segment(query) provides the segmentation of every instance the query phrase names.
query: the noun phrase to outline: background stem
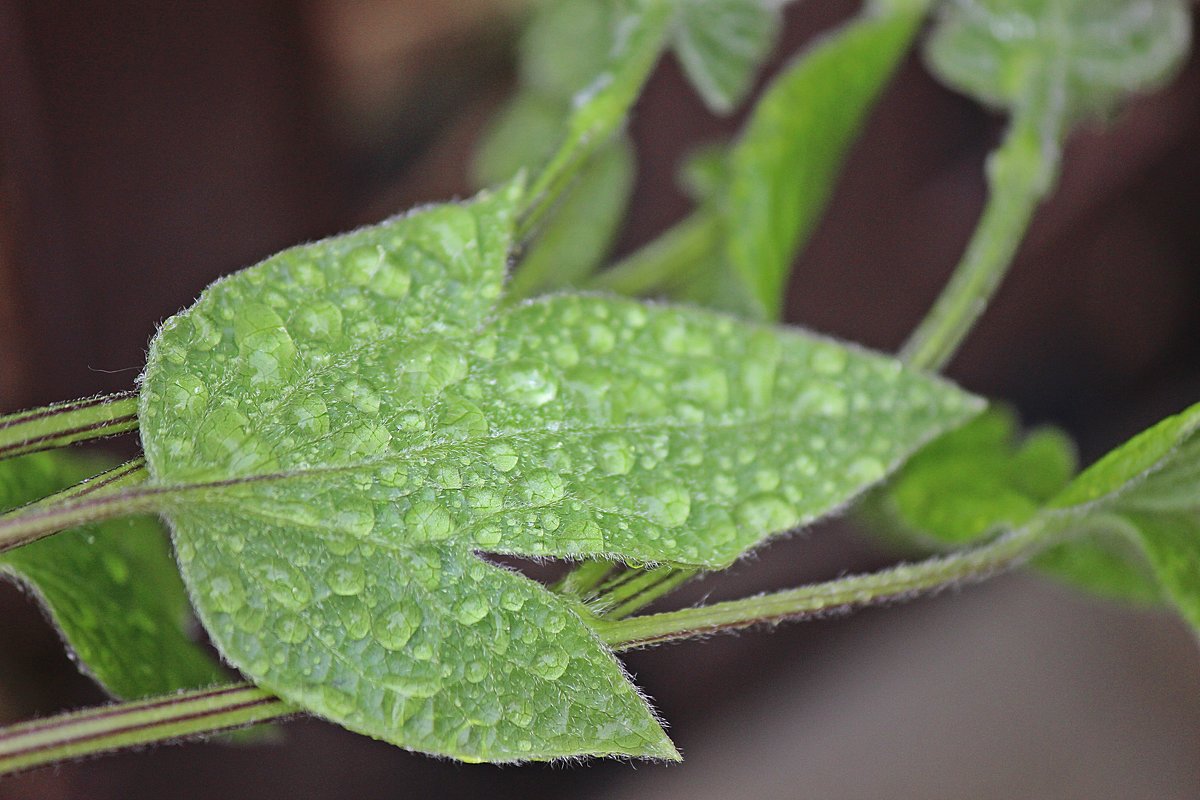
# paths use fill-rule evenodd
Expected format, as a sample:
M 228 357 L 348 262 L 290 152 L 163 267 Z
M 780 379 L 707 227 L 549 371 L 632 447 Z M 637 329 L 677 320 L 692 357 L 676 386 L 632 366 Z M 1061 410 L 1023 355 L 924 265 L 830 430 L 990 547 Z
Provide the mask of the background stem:
M 900 351 L 900 358 L 917 369 L 938 372 L 948 363 L 991 300 L 1011 264 L 1038 205 L 1051 189 L 1056 175 L 1063 132 L 1062 87 L 1056 81 L 1030 93 L 1028 101 L 1014 112 L 1014 119 L 1000 147 L 988 159 L 989 199 L 964 255 L 940 296 Z
M 246 682 L 131 702 L 113 704 L 37 720 L 0 730 L 0 776 L 65 760 L 144 745 L 194 737 L 292 715 L 298 710 L 268 693 Z
M 0 459 L 4 459 L 131 431 L 137 429 L 137 394 L 133 391 L 66 402 L 0 417 Z

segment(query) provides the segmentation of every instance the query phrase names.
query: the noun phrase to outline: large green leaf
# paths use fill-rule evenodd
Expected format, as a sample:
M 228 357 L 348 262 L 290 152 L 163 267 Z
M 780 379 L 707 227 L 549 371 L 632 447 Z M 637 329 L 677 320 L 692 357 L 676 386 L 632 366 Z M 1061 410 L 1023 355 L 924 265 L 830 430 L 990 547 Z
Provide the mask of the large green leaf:
M 751 88 L 756 72 L 773 47 L 780 28 L 779 3 L 763 0 L 683 0 L 679 5 L 677 27 L 674 40 L 674 48 L 688 78 L 712 111 L 727 114 L 742 101 Z
M 150 518 L 140 517 L 85 526 L 0 554 L 0 573 L 25 583 L 46 609 L 82 669 L 115 696 L 131 699 L 218 683 L 224 676 L 214 660 L 185 633 L 191 621 L 190 609 L 162 527 Z M 37 500 L 101 472 L 107 465 L 101 460 L 56 451 L 0 462 L 0 513 Z
M 735 274 L 745 283 L 765 319 L 778 317 L 791 263 L 825 206 L 846 153 L 875 100 L 909 46 L 923 16 L 923 10 L 903 7 L 868 12 L 804 51 L 766 90 L 731 155 L 726 256 Z
M 1151 90 L 1166 81 L 1182 62 L 1189 45 L 1191 27 L 1187 0 L 951 0 L 941 4 L 939 20 L 925 52 L 932 69 L 946 84 L 990 104 L 1016 109 L 1026 101 L 1029 84 L 1050 83 L 1057 84 L 1056 109 L 1069 120 L 1110 114 L 1128 94 Z
M 977 411 L 979 401 L 934 378 L 904 370 L 898 362 L 800 332 L 747 325 L 707 312 L 593 296 L 557 296 L 497 311 L 517 196 L 511 188 L 464 205 L 431 207 L 387 223 L 281 254 L 209 287 L 192 309 L 169 320 L 153 343 L 142 389 L 141 430 L 154 484 L 180 485 L 167 509 L 182 569 L 202 620 L 227 658 L 266 688 L 348 727 L 408 747 L 470 760 L 510 760 L 590 753 L 677 758 L 653 714 L 575 606 L 532 581 L 480 559 L 476 553 L 625 559 L 720 568 L 766 537 L 826 514 L 885 475 L 918 445 Z
M 1052 500 L 1050 506 L 1063 525 L 1129 535 L 1142 549 L 1164 594 L 1193 626 L 1200 630 L 1200 403 L 1175 416 L 1170 417 L 1130 440 L 1085 471 Z

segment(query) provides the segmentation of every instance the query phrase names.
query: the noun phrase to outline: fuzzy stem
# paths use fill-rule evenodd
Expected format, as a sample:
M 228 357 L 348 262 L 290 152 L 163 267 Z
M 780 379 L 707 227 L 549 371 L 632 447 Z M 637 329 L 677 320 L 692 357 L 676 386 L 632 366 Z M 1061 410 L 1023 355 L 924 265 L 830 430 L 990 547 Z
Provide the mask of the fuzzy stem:
M 297 714 L 297 709 L 264 691 L 245 682 L 93 708 L 35 720 L 0 730 L 0 776 L 70 759 L 145 745 L 199 736 Z
M 137 429 L 137 397 L 135 391 L 76 400 L 15 413 L 0 418 L 0 460 L 44 450 L 62 447 L 81 442 L 120 434 Z
M 846 577 L 795 589 L 676 611 L 612 621 L 602 618 L 595 624 L 600 634 L 614 649 L 622 650 L 673 640 L 692 638 L 762 624 L 768 624 L 844 612 L 858 608 L 909 599 L 961 584 L 978 582 L 1019 565 L 1052 543 L 1042 526 L 1031 526 L 998 538 L 987 545 L 911 564 L 904 564 L 875 573 Z
M 962 259 L 938 299 L 900 351 L 900 358 L 919 370 L 939 371 L 948 363 L 988 305 L 1010 267 L 1034 213 L 1043 198 L 1049 194 L 1056 179 L 1064 130 L 1064 82 L 1053 78 L 1031 90 L 1025 103 L 1014 112 L 1013 121 L 1000 147 L 988 158 L 989 199 Z

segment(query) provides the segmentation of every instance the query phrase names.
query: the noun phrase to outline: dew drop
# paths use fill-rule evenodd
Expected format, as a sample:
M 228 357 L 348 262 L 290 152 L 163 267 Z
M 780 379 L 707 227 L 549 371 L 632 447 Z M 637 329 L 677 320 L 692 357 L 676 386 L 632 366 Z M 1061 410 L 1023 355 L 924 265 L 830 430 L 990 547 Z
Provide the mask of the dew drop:
M 638 508 L 651 521 L 666 527 L 677 527 L 683 525 L 689 517 L 691 508 L 691 495 L 685 488 L 674 482 L 660 481 L 650 487 L 649 493 L 639 499 Z
M 231 613 L 235 612 L 244 606 L 246 600 L 244 587 L 238 575 L 230 572 L 220 572 L 213 575 L 208 579 L 205 589 L 209 602 L 216 611 L 224 613 Z
M 873 483 L 883 478 L 886 473 L 886 468 L 880 460 L 872 457 L 860 457 L 851 463 L 846 472 L 847 477 L 852 481 L 858 484 L 864 484 Z
M 809 362 L 812 370 L 817 373 L 829 375 L 839 374 L 845 369 L 847 362 L 847 355 L 843 349 L 830 345 L 818 345 L 812 353 Z
M 346 281 L 351 284 L 362 286 L 368 284 L 380 269 L 384 259 L 384 254 L 382 248 L 376 245 L 363 245 L 350 250 L 342 259 L 343 274 Z
M 528 475 L 525 482 L 525 494 L 530 505 L 538 506 L 550 504 L 562 499 L 565 495 L 566 487 L 564 479 L 556 473 L 546 470 L 535 470 Z
M 505 591 L 501 594 L 500 603 L 501 607 L 505 610 L 515 612 L 520 611 L 523 607 L 525 603 L 525 598 L 523 594 L 515 590 L 510 589 Z
M 305 621 L 296 615 L 284 615 L 278 621 L 275 628 L 275 633 L 282 642 L 290 644 L 299 644 L 306 640 L 309 634 L 309 627 Z
M 307 579 L 295 568 L 283 561 L 272 560 L 262 564 L 261 584 L 275 602 L 287 609 L 298 610 L 305 608 L 312 601 L 312 589 Z
M 542 652 L 535 657 L 530 666 L 534 673 L 547 680 L 558 680 L 566 671 L 570 661 L 570 655 L 564 650 L 555 647 Z
M 191 347 L 200 351 L 209 351 L 217 347 L 223 338 L 221 326 L 214 322 L 208 317 L 193 310 L 188 316 L 193 327 L 192 342 Z
M 474 538 L 475 544 L 481 547 L 491 547 L 499 544 L 502 539 L 502 534 L 501 529 L 497 526 L 489 525 L 481 528 L 477 531 Z
M 474 595 L 464 598 L 455 605 L 454 612 L 456 619 L 463 624 L 472 625 L 482 621 L 490 613 L 490 607 L 484 598 Z
M 167 390 L 167 400 L 173 407 L 176 414 L 191 416 L 198 416 L 203 412 L 209 396 L 209 392 L 205 383 L 198 377 L 189 373 L 184 373 L 177 376 L 174 382 Z
M 795 509 L 781 496 L 771 493 L 765 493 L 752 496 L 738 505 L 735 512 L 738 523 L 744 528 L 764 533 L 781 531 L 796 524 L 798 515 Z
M 626 475 L 630 472 L 635 464 L 635 455 L 631 446 L 622 436 L 615 434 L 610 434 L 598 438 L 595 443 L 595 455 L 598 467 L 605 475 L 612 476 Z
M 376 293 L 391 300 L 398 300 L 404 298 L 410 291 L 412 280 L 408 270 L 391 257 L 385 257 L 379 270 L 369 284 L 369 288 Z
M 341 563 L 333 565 L 327 572 L 326 578 L 330 591 L 337 595 L 344 596 L 352 596 L 360 593 L 365 586 L 365 573 L 360 565 L 353 563 Z
M 512 445 L 505 442 L 498 442 L 489 446 L 487 450 L 487 458 L 494 468 L 502 473 L 507 473 L 517 466 L 519 459 L 517 452 Z
M 343 316 L 339 308 L 331 302 L 322 300 L 305 305 L 295 312 L 292 323 L 294 330 L 305 338 L 321 342 L 330 342 L 339 339 L 342 335 Z
M 550 402 L 557 396 L 558 386 L 554 378 L 540 365 L 534 362 L 524 362 L 518 361 L 508 367 L 501 378 L 501 388 L 512 401 L 522 405 L 538 407 Z
M 484 662 L 478 661 L 471 661 L 466 666 L 464 673 L 467 680 L 472 683 L 478 683 L 484 680 L 487 676 L 489 671 L 487 666 Z
M 416 501 L 405 515 L 405 523 L 409 528 L 414 539 L 434 541 L 443 540 L 451 536 L 454 528 L 450 513 L 444 506 L 428 500 Z
M 403 649 L 420 625 L 421 619 L 420 611 L 414 606 L 403 603 L 397 603 L 388 607 L 373 620 L 372 631 L 375 639 L 382 647 L 394 651 Z

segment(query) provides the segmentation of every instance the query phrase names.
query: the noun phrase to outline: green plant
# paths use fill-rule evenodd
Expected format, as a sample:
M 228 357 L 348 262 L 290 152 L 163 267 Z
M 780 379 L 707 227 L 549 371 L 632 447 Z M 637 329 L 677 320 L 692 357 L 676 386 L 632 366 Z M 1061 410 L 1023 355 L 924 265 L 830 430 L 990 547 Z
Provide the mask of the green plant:
M 1164 82 L 1187 50 L 1187 5 L 1173 0 L 996 0 L 941 4 L 925 53 L 941 80 L 1013 115 L 1007 135 L 987 164 L 991 199 L 958 270 L 897 359 L 776 325 L 788 268 L 818 217 L 850 141 L 930 10 L 920 0 L 882 0 L 798 56 L 766 90 L 734 144 L 697 155 L 684 175 L 697 200 L 694 214 L 639 252 L 599 272 L 630 191 L 631 147 L 619 129 L 661 52 L 672 46 L 705 100 L 718 113 L 738 105 L 773 40 L 778 10 L 757 0 L 561 2 L 537 10 L 522 46 L 522 88 L 484 144 L 477 168 L 481 194 L 280 254 L 216 283 L 156 335 L 138 393 L 65 404 L 1 417 L 0 567 L 36 587 L 83 664 L 124 703 L 0 731 L 0 773 L 115 748 L 235 727 L 304 711 L 408 748 L 468 760 L 507 761 L 593 754 L 677 759 L 658 721 L 611 655 L 614 650 L 928 593 L 1029 562 L 1082 585 L 1141 599 L 1165 600 L 1200 628 L 1199 405 L 1161 422 L 1077 476 L 1070 442 L 1051 432 L 1016 441 L 1015 422 L 929 372 L 947 363 L 995 290 L 1039 202 L 1053 189 L 1063 140 L 1078 122 L 1113 113 L 1121 98 Z M 861 509 L 894 534 L 942 554 L 873 574 L 679 611 L 638 613 L 700 571 L 721 569 L 771 536 L 831 514 L 862 495 Z M 138 429 L 146 457 L 109 470 L 47 449 Z M 577 565 L 550 588 L 480 559 L 478 553 L 563 558 Z M 219 668 L 185 636 L 185 587 L 215 646 L 250 682 L 218 685 Z M 178 574 L 153 523 L 120 518 L 158 513 L 172 529 Z M 613 35 L 594 50 L 562 46 L 597 28 Z M 648 305 L 619 295 L 663 295 L 692 305 Z M 569 285 L 597 293 L 543 293 Z

